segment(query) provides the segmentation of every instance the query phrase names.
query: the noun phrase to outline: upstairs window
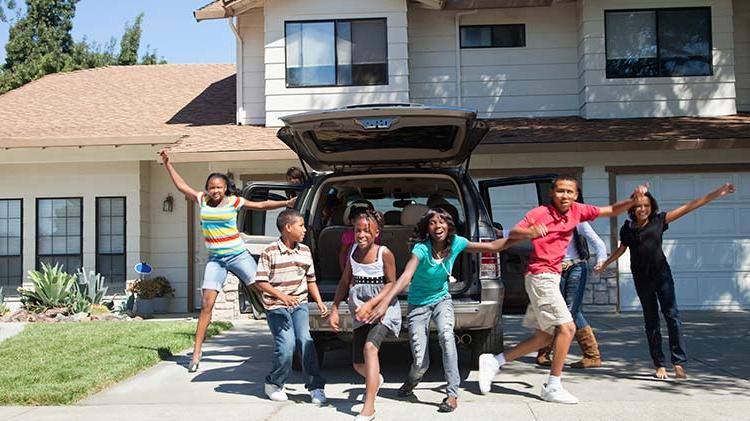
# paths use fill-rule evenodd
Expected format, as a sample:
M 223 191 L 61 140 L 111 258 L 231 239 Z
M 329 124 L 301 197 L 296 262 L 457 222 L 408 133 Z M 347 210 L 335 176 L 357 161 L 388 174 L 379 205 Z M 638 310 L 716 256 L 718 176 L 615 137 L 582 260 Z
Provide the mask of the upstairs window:
M 711 18 L 710 7 L 695 8 L 663 9 L 622 11 L 605 11 L 606 61 L 606 78 L 662 77 L 681 76 L 705 76 L 712 75 L 712 59 Z
M 504 24 L 502 25 L 479 25 L 461 26 L 460 31 L 460 42 L 461 48 L 495 48 L 526 47 L 525 24 Z
M 388 83 L 387 52 L 387 38 L 386 19 L 358 19 L 352 20 L 312 21 L 304 22 L 286 22 L 285 27 L 286 51 L 286 87 L 307 87 L 369 85 L 382 85 Z

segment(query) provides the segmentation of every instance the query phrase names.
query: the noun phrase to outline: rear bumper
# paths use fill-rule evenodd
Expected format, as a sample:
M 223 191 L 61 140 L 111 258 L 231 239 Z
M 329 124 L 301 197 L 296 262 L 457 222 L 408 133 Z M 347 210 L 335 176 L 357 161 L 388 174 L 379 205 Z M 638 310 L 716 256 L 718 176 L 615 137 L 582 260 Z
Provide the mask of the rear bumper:
M 481 301 L 472 300 L 459 297 L 453 297 L 455 320 L 455 331 L 462 331 L 491 329 L 501 320 L 502 304 L 504 292 L 500 279 L 482 280 L 482 288 Z M 313 303 L 309 303 L 310 327 L 311 332 L 333 332 L 327 319 L 321 318 L 319 308 Z M 352 332 L 352 318 L 347 305 L 343 303 L 339 306 L 340 326 L 340 332 Z M 404 300 L 399 300 L 403 318 L 402 331 L 407 330 L 406 317 L 409 304 Z M 326 302 L 328 307 L 332 307 L 332 302 Z

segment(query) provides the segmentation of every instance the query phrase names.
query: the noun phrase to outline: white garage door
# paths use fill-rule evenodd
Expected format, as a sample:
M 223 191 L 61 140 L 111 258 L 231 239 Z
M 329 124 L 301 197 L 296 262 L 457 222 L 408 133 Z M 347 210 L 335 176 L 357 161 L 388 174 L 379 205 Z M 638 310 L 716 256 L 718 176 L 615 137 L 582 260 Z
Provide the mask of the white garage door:
M 657 200 L 661 211 L 671 210 L 693 199 L 704 195 L 726 182 L 733 182 L 738 187 L 735 194 L 718 200 L 685 216 L 671 224 L 664 237 L 664 250 L 674 275 L 678 304 L 681 309 L 750 309 L 750 173 L 700 173 L 694 174 L 617 175 L 617 190 L 619 198 L 631 193 L 636 185 L 648 181 L 652 192 Z M 640 304 L 633 285 L 629 253 L 625 252 L 618 263 L 620 290 L 620 304 L 622 310 L 640 310 Z M 627 215 L 618 218 L 618 232 Z

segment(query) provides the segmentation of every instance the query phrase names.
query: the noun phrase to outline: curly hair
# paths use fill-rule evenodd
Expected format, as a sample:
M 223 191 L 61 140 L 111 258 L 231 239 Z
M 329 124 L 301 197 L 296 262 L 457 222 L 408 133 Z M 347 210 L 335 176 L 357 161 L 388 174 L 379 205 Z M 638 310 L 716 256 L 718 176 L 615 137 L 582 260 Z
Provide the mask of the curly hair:
M 437 216 L 447 223 L 448 227 L 448 234 L 446 238 L 446 248 L 449 254 L 451 250 L 451 246 L 456 234 L 456 227 L 452 216 L 445 209 L 435 207 L 437 208 L 431 208 L 422 216 L 418 222 L 411 240 L 417 242 L 422 242 L 426 241 L 430 238 L 429 231 L 429 221 L 435 216 Z
M 356 222 L 361 219 L 365 219 L 368 223 L 373 222 L 377 225 L 378 231 L 382 230 L 384 223 L 384 219 L 383 214 L 379 212 L 372 209 L 366 208 L 359 208 L 353 220 L 353 222 L 356 226 Z

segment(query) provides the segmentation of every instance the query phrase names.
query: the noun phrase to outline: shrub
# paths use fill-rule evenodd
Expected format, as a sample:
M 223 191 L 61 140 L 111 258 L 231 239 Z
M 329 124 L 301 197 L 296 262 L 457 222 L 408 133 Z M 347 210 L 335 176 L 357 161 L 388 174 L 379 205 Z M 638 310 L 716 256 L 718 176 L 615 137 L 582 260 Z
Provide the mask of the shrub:
M 63 271 L 63 267 L 57 264 L 53 267 L 43 262 L 41 271 L 29 271 L 28 278 L 33 282 L 33 289 L 18 288 L 21 302 L 26 309 L 37 312 L 41 312 L 51 308 L 69 307 L 76 298 L 80 294 L 77 287 L 76 277 Z
M 174 290 L 171 286 L 170 282 L 163 276 L 158 276 L 153 278 L 153 282 L 157 284 L 158 290 L 156 297 L 174 297 Z
M 140 279 L 135 281 L 132 285 L 131 291 L 139 298 L 144 299 L 151 299 L 157 297 L 160 290 L 159 285 L 152 279 Z

